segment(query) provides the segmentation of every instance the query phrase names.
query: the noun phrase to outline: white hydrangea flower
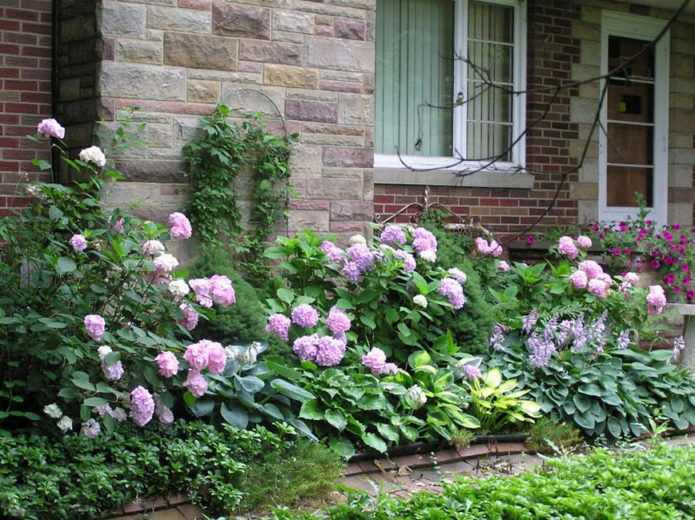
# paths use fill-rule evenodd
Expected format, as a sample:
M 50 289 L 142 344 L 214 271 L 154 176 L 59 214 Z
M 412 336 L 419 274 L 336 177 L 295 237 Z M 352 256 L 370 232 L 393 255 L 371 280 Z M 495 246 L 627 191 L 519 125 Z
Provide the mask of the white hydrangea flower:
M 257 359 L 258 351 L 254 345 L 252 344 L 237 356 L 237 360 L 241 366 L 243 365 L 255 363 Z
M 238 355 L 242 352 L 241 351 L 240 347 L 236 345 L 227 345 L 225 348 L 225 353 L 227 358 L 230 359 L 236 359 Z
M 366 245 L 366 240 L 364 236 L 358 234 L 351 236 L 350 241 L 349 241 L 351 245 L 357 244 L 361 244 Z
M 57 427 L 63 432 L 68 432 L 66 431 L 72 430 L 73 426 L 72 419 L 69 417 L 64 415 L 58 420 L 57 425 Z
M 81 430 L 81 434 L 88 438 L 92 439 L 97 437 L 101 431 L 101 427 L 99 423 L 94 419 L 90 419 L 82 424 Z
M 43 408 L 43 412 L 50 417 L 56 419 L 60 418 L 62 416 L 62 412 L 58 405 L 56 403 L 52 403 L 52 404 L 47 405 Z
M 153 262 L 156 267 L 164 271 L 169 272 L 173 271 L 179 264 L 178 260 L 172 255 L 168 253 L 164 253 L 154 259 Z
M 419 294 L 413 297 L 413 303 L 423 308 L 427 308 L 428 304 L 427 298 L 423 295 Z
M 112 352 L 112 348 L 110 346 L 104 345 L 100 345 L 97 350 L 100 362 L 101 361 L 103 361 L 106 356 Z
M 177 298 L 181 298 L 189 293 L 190 289 L 188 285 L 185 280 L 181 279 L 177 279 L 171 281 L 168 286 L 169 291 Z
M 432 263 L 436 261 L 436 253 L 434 250 L 428 249 L 420 252 L 419 255 L 420 258 L 428 262 Z
M 100 167 L 104 166 L 106 162 L 105 156 L 101 149 L 97 146 L 91 146 L 91 147 L 84 149 L 79 153 L 79 157 L 81 161 L 87 162 L 91 162 L 95 164 Z
M 419 385 L 413 385 L 408 391 L 407 396 L 411 403 L 412 403 L 413 409 L 417 409 L 421 407 L 426 403 L 427 399 L 426 395 L 422 389 Z
M 149 255 L 154 256 L 162 253 L 165 249 L 164 245 L 160 241 L 156 240 L 147 240 L 142 246 L 142 252 Z
M 127 414 L 126 412 L 123 408 L 119 407 L 114 408 L 109 414 L 115 421 L 120 422 L 124 422 L 127 418 Z

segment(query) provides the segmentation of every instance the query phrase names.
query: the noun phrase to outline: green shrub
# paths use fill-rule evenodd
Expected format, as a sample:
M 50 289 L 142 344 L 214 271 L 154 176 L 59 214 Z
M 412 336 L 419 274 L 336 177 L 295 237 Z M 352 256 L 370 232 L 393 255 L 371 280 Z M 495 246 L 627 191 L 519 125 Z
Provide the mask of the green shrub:
M 188 495 L 211 514 L 221 514 L 270 505 L 289 504 L 299 499 L 315 496 L 326 489 L 339 475 L 341 466 L 337 458 L 320 445 L 296 439 L 291 428 L 282 426 L 278 434 L 261 427 L 243 432 L 227 426 L 220 431 L 204 423 L 179 421 L 171 427 L 144 430 L 129 426 L 122 426 L 112 433 L 90 439 L 73 433 L 57 439 L 36 433 L 17 433 L 13 436 L 0 437 L 0 517 L 30 519 L 84 519 L 102 516 L 135 499 L 178 492 Z
M 556 450 L 564 451 L 575 447 L 583 442 L 581 434 L 579 430 L 571 425 L 566 423 L 557 423 L 546 417 L 539 419 L 536 423 L 532 425 L 529 431 L 529 436 L 525 443 L 532 449 L 539 452 L 546 452 Z

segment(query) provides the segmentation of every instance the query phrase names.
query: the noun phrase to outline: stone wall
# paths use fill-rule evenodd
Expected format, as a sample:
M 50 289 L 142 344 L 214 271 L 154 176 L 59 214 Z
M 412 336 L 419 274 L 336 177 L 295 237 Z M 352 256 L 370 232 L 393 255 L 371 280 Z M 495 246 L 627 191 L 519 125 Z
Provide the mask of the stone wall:
M 49 142 L 35 143 L 24 136 L 35 133 L 37 123 L 42 119 L 51 117 L 51 0 L 16 0 L 0 2 L 0 217 L 10 214 L 11 208 L 25 206 L 29 201 L 20 185 L 30 181 L 50 181 L 50 172 L 41 173 L 31 163 L 32 159 L 50 160 Z
M 274 132 L 299 132 L 293 168 L 293 181 L 300 197 L 291 204 L 288 226 L 290 233 L 304 228 L 345 235 L 367 230 L 365 222 L 372 219 L 372 151 L 374 59 L 374 0 L 334 0 L 322 2 L 300 0 L 224 1 L 190 0 L 148 0 L 135 2 L 104 0 L 99 11 L 97 29 L 104 51 L 98 80 L 101 112 L 114 127 L 126 107 L 139 106 L 138 118 L 148 124 L 141 136 L 148 146 L 131 150 L 120 163 L 128 181 L 117 186 L 112 196 L 122 202 L 140 202 L 139 213 L 159 219 L 183 202 L 186 191 L 180 148 L 196 134 L 198 117 L 212 113 L 218 100 L 231 107 L 233 115 L 240 117 L 259 111 L 268 116 Z

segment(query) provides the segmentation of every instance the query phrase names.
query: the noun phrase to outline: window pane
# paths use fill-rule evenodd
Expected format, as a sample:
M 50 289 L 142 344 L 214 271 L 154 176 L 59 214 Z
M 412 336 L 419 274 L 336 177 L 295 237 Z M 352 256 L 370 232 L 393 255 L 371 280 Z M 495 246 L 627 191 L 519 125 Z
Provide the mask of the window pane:
M 654 88 L 654 84 L 634 83 L 628 83 L 623 80 L 613 80 L 609 82 L 607 97 L 608 95 L 608 119 L 613 120 L 652 123 L 654 117 L 653 112 Z
M 452 135 L 452 109 L 439 107 L 450 107 L 453 101 L 453 36 L 454 6 L 451 0 L 377 0 L 376 33 L 375 151 L 379 153 L 433 156 L 453 156 Z M 422 142 L 417 144 L 419 137 Z
M 647 41 L 615 36 L 609 36 L 608 60 L 609 69 L 613 69 L 639 53 L 651 43 Z M 638 59 L 629 65 L 620 75 L 635 79 L 646 79 L 650 80 L 654 78 L 654 51 L 650 48 Z
M 513 43 L 513 8 L 506 6 L 498 5 L 477 1 L 469 1 L 468 14 L 469 21 L 468 25 L 469 39 L 474 39 L 498 42 Z
M 607 166 L 607 205 L 615 207 L 637 207 L 634 197 L 635 191 L 642 194 L 648 206 L 652 206 L 653 176 L 653 168 L 645 168 L 614 166 Z
M 497 158 L 502 161 L 511 161 L 511 152 L 508 148 L 511 141 L 512 129 L 512 125 L 497 124 L 489 123 L 475 123 L 469 122 L 467 125 L 467 135 L 466 158 L 473 160 L 481 160 Z
M 608 127 L 607 152 L 609 163 L 630 164 L 649 166 L 653 165 L 653 127 L 637 125 L 609 123 Z
M 509 84 L 513 82 L 513 46 L 505 44 L 500 44 L 469 41 L 468 48 L 468 55 L 469 63 L 467 67 L 468 71 L 468 78 L 475 80 Z

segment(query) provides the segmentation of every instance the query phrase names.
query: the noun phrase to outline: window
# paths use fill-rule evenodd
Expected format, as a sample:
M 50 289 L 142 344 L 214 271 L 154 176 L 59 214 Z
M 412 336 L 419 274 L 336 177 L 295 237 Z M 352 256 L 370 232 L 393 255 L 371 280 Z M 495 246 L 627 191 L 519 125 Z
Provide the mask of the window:
M 523 90 L 525 83 L 525 33 L 523 3 L 516 0 L 481 1 L 473 0 L 377 0 L 376 26 L 375 161 L 376 167 L 402 167 L 398 153 L 408 165 L 420 168 L 445 167 L 454 163 L 454 158 L 463 157 L 474 166 L 488 163 L 496 157 L 495 169 L 517 167 L 524 163 L 524 140 L 512 145 L 522 132 L 525 120 L 525 96 L 509 94 L 502 89 Z M 490 87 L 491 82 L 502 88 Z
M 619 73 L 608 80 L 606 96 L 601 115 L 603 130 L 600 135 L 599 170 L 599 219 L 618 222 L 638 212 L 634 193 L 639 193 L 651 210 L 650 218 L 665 224 L 668 181 L 667 137 L 668 99 L 668 34 L 653 49 L 648 45 L 662 29 L 665 22 L 640 17 L 604 12 L 602 23 L 602 75 L 642 52 L 641 56 Z

